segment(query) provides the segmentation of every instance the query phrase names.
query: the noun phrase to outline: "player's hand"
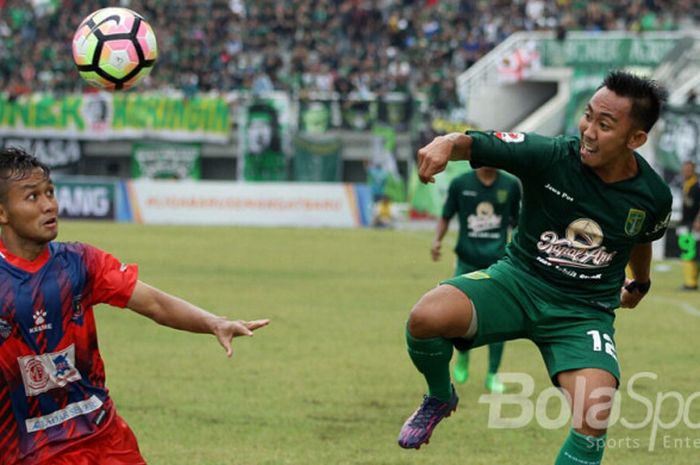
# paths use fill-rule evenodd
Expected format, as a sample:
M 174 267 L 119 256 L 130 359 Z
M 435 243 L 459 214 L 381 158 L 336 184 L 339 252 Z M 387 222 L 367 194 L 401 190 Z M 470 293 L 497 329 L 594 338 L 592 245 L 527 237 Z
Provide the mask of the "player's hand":
M 434 241 L 431 247 L 431 256 L 433 260 L 434 261 L 438 261 L 441 255 L 441 241 L 435 240 L 437 241 Z
M 224 319 L 214 328 L 214 334 L 217 338 L 219 342 L 225 350 L 228 357 L 231 357 L 233 353 L 231 342 L 234 337 L 245 336 L 253 336 L 253 331 L 254 331 L 269 324 L 270 320 L 268 319 L 263 319 L 250 321 L 236 320 L 234 321 Z
M 633 281 L 630 279 L 625 279 L 624 285 L 621 289 L 620 302 L 620 308 L 635 308 L 646 294 L 643 293 L 636 290 L 631 292 L 625 288 Z
M 418 175 L 422 183 L 435 183 L 434 175 L 444 170 L 450 158 L 454 143 L 448 136 L 438 136 L 426 146 L 418 150 L 417 156 L 418 160 Z

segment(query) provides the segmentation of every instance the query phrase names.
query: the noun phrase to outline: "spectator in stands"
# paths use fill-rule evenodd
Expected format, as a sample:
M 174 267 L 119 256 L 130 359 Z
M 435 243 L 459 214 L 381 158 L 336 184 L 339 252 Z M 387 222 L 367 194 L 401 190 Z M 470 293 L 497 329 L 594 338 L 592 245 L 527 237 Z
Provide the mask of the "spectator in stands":
M 473 0 L 410 1 L 402 0 L 361 1 L 353 0 L 257 0 L 163 2 L 159 0 L 130 0 L 121 3 L 145 16 L 155 29 L 160 46 L 159 62 L 143 88 L 178 88 L 189 93 L 213 90 L 268 89 L 270 83 L 274 89 L 297 93 L 312 90 L 369 93 L 400 91 L 433 93 L 435 73 L 445 82 L 463 71 L 515 30 L 555 30 L 559 28 L 597 30 L 648 30 L 678 28 L 680 21 L 697 21 L 700 17 L 700 3 L 683 0 L 655 0 L 651 2 L 559 2 L 532 0 L 515 3 L 503 0 L 480 2 Z M 71 37 L 80 20 L 96 9 L 109 5 L 107 1 L 86 1 L 38 2 L 27 0 L 8 0 L 0 3 L 0 82 L 5 90 L 17 85 L 24 91 L 72 92 L 85 89 L 70 59 L 70 43 L 55 37 Z M 443 108 L 450 95 L 437 95 L 437 104 Z M 32 72 L 31 79 L 19 78 L 19 71 Z

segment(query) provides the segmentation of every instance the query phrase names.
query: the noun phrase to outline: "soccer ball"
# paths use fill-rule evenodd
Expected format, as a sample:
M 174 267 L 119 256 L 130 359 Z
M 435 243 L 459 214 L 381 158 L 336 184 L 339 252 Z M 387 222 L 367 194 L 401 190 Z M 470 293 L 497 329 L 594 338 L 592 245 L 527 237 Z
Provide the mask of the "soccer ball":
M 95 11 L 83 20 L 74 35 L 72 43 L 73 56 L 80 75 L 91 85 L 108 90 L 125 90 L 133 86 L 150 73 L 158 54 L 156 38 L 152 28 L 142 16 L 129 9 L 116 7 L 110 7 Z

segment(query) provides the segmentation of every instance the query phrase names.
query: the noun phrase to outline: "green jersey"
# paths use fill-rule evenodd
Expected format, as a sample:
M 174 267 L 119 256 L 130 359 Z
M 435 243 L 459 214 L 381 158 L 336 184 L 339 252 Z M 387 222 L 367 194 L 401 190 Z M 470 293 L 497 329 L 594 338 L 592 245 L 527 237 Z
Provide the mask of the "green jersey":
M 457 213 L 459 224 L 459 233 L 455 251 L 460 260 L 478 269 L 487 267 L 503 256 L 508 237 L 508 228 L 516 223 L 521 197 L 518 180 L 505 173 L 498 173 L 494 182 L 489 186 L 485 186 L 477 176 L 476 171 L 470 171 L 455 178 L 450 184 L 446 201 L 443 208 L 442 217 L 448 221 Z
M 632 178 L 607 184 L 579 160 L 580 139 L 576 137 L 546 137 L 535 134 L 468 132 L 473 137 L 472 162 L 474 166 L 490 166 L 508 171 L 522 180 L 523 196 L 520 220 L 505 254 L 516 266 L 571 296 L 607 310 L 619 307 L 619 296 L 631 250 L 637 243 L 647 243 L 662 237 L 670 219 L 672 199 L 669 187 L 639 154 L 635 153 L 639 173 Z

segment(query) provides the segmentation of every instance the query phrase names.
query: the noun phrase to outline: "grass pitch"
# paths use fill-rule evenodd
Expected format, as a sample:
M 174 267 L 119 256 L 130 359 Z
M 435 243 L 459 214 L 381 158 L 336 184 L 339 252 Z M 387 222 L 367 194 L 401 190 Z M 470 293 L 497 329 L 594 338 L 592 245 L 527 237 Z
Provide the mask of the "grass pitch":
M 569 427 L 548 429 L 535 419 L 517 429 L 489 429 L 489 405 L 480 402 L 486 368 L 486 349 L 473 351 L 470 382 L 457 388 L 461 399 L 458 411 L 437 428 L 429 445 L 418 451 L 404 451 L 395 444 L 400 425 L 420 402 L 425 387 L 405 352 L 404 325 L 409 309 L 423 293 L 453 272 L 452 235 L 447 238 L 442 262 L 433 263 L 428 256 L 433 232 L 369 230 L 166 227 L 64 221 L 61 227 L 60 241 L 79 240 L 101 247 L 124 261 L 140 264 L 140 279 L 193 302 L 213 312 L 240 319 L 271 318 L 273 323 L 250 338 L 234 339 L 234 358 L 229 360 L 212 336 L 184 333 L 162 327 L 131 312 L 103 306 L 96 310 L 100 343 L 107 370 L 107 382 L 120 414 L 127 420 L 138 437 L 143 454 L 151 465 L 476 465 L 499 464 L 539 465 L 552 464 Z M 679 293 L 681 274 L 678 262 L 655 263 L 652 291 L 637 310 L 618 310 L 616 341 L 623 374 L 619 421 L 610 428 L 605 463 L 620 465 L 657 464 L 697 465 L 700 454 L 700 400 L 697 365 L 700 348 L 700 293 Z M 532 343 L 520 340 L 507 343 L 501 371 L 530 374 L 536 386 L 533 394 L 518 400 L 542 407 L 534 417 L 555 419 L 562 409 L 558 399 L 541 394 L 551 387 L 539 354 Z M 511 405 L 501 415 L 516 417 L 523 411 Z M 637 374 L 632 397 L 626 390 L 627 382 Z

